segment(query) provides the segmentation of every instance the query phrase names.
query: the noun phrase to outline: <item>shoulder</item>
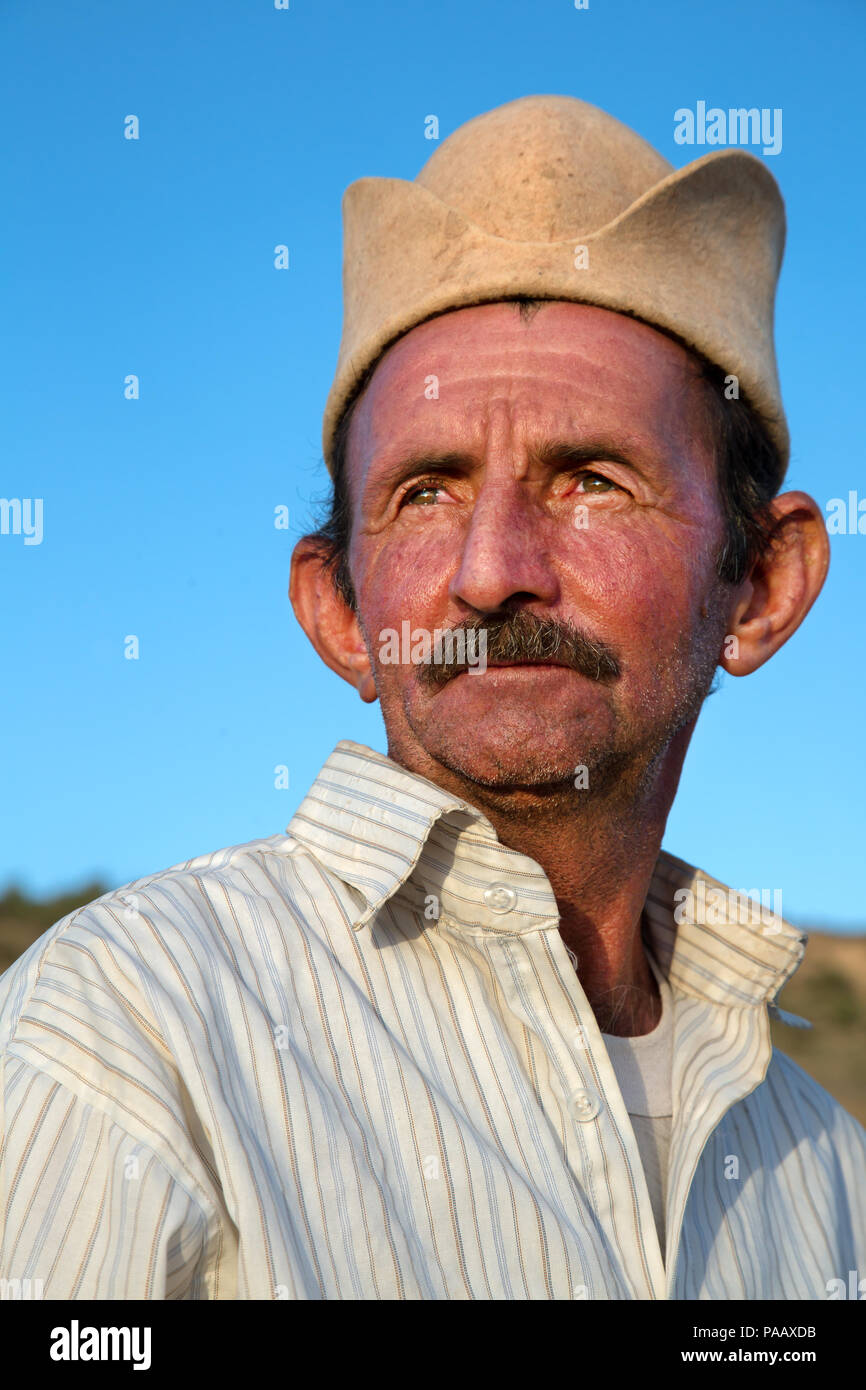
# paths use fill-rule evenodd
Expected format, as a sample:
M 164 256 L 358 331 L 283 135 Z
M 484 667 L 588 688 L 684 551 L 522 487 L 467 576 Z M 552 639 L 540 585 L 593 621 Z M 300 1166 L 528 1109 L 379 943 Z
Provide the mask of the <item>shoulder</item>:
M 194 1165 L 188 1128 L 191 1087 L 204 1110 L 221 1090 L 226 1066 L 240 1067 L 248 1044 L 247 1022 L 273 1046 L 265 996 L 270 982 L 285 979 L 310 927 L 296 905 L 323 875 L 301 846 L 283 834 L 223 849 L 132 882 L 85 905 L 53 925 L 0 979 L 0 1077 L 5 1073 L 6 1103 L 50 1081 L 63 1096 L 74 1096 L 173 1163 L 172 1155 L 183 1154 L 187 1170 Z
M 290 836 L 280 834 L 224 848 L 135 880 L 88 903 L 53 924 L 0 978 L 0 1049 L 6 1046 L 26 1016 L 32 1018 L 49 1007 L 109 1012 L 120 1002 L 146 1020 L 152 1012 L 152 991 L 165 988 L 182 990 L 186 974 L 200 975 L 206 964 L 235 959 L 239 938 L 291 929 L 292 905 L 312 867 L 307 852 Z

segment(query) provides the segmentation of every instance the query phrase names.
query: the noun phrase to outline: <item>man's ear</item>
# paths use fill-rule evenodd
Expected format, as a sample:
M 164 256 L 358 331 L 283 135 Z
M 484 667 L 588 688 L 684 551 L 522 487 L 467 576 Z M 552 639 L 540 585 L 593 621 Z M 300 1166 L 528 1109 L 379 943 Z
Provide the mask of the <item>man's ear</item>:
M 759 668 L 784 644 L 800 625 L 823 587 L 829 565 L 830 549 L 823 513 L 815 500 L 803 492 L 790 492 L 774 499 L 768 507 L 775 523 L 768 545 L 739 590 L 729 622 L 722 655 L 718 663 L 733 676 L 744 676 Z
M 373 703 L 377 698 L 371 664 L 356 615 L 338 592 L 333 582 L 333 574 L 321 545 L 311 538 L 302 538 L 295 547 L 292 558 L 289 595 L 296 617 L 320 657 L 327 666 L 356 688 L 364 702 Z

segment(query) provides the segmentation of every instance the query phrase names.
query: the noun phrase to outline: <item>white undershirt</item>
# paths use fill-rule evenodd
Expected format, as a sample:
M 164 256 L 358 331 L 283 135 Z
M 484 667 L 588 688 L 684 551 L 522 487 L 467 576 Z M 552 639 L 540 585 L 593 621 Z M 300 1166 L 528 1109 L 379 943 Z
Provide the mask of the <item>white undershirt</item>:
M 633 1038 L 602 1034 L 629 1114 L 646 1176 L 659 1241 L 664 1257 L 665 1243 L 665 1209 L 668 1157 L 672 1119 L 671 1078 L 673 1030 L 672 998 L 670 988 L 648 951 L 647 956 L 660 990 L 662 1011 L 659 1023 L 651 1033 Z

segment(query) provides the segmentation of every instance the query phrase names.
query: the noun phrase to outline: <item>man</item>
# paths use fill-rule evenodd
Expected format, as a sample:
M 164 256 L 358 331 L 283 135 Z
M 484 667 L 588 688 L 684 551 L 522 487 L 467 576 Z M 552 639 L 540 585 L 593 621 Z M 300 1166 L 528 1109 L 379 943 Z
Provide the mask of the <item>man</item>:
M 737 151 L 711 154 L 679 172 L 607 114 L 567 97 L 517 100 L 466 124 L 442 144 L 414 182 L 363 178 L 346 193 L 345 333 L 323 435 L 336 492 L 327 525 L 297 545 L 290 591 L 296 614 L 322 660 L 383 711 L 390 756 L 341 741 L 284 834 L 225 850 L 145 879 L 62 920 L 3 979 L 5 1276 L 43 1279 L 46 1297 L 457 1299 L 819 1299 L 866 1262 L 865 1131 L 818 1085 L 770 1045 L 769 1011 L 804 952 L 800 933 L 659 848 L 689 740 L 717 667 L 745 676 L 766 662 L 799 626 L 825 581 L 829 548 L 819 506 L 801 491 L 779 495 L 788 448 L 775 367 L 771 314 L 785 228 L 779 191 L 760 161 Z

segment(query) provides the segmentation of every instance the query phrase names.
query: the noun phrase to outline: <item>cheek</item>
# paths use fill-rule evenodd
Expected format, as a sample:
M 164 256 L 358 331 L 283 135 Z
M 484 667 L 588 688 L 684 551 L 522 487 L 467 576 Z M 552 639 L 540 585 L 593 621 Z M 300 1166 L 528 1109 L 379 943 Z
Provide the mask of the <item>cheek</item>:
M 353 570 L 360 611 L 383 626 L 396 626 L 405 618 L 418 625 L 441 625 L 447 602 L 449 581 L 453 568 L 450 552 L 441 535 L 435 536 L 418 528 L 417 532 L 381 546 L 361 545 L 353 560 Z
M 639 664 L 656 665 L 659 651 L 669 649 L 692 623 L 711 582 L 713 569 L 705 540 L 689 529 L 677 528 L 677 534 L 664 535 L 656 525 L 622 529 L 598 523 L 594 535 L 588 531 L 566 556 L 561 569 L 565 602 L 579 622 L 581 617 L 602 636 L 632 652 Z
M 624 594 L 633 594 L 647 603 L 663 595 L 671 599 L 698 591 L 712 567 L 705 541 L 689 528 L 677 528 L 676 534 L 665 535 L 654 525 L 622 527 L 597 521 L 592 529 L 592 520 L 580 540 L 561 552 L 563 565 L 575 583 L 601 601 L 621 599 Z

